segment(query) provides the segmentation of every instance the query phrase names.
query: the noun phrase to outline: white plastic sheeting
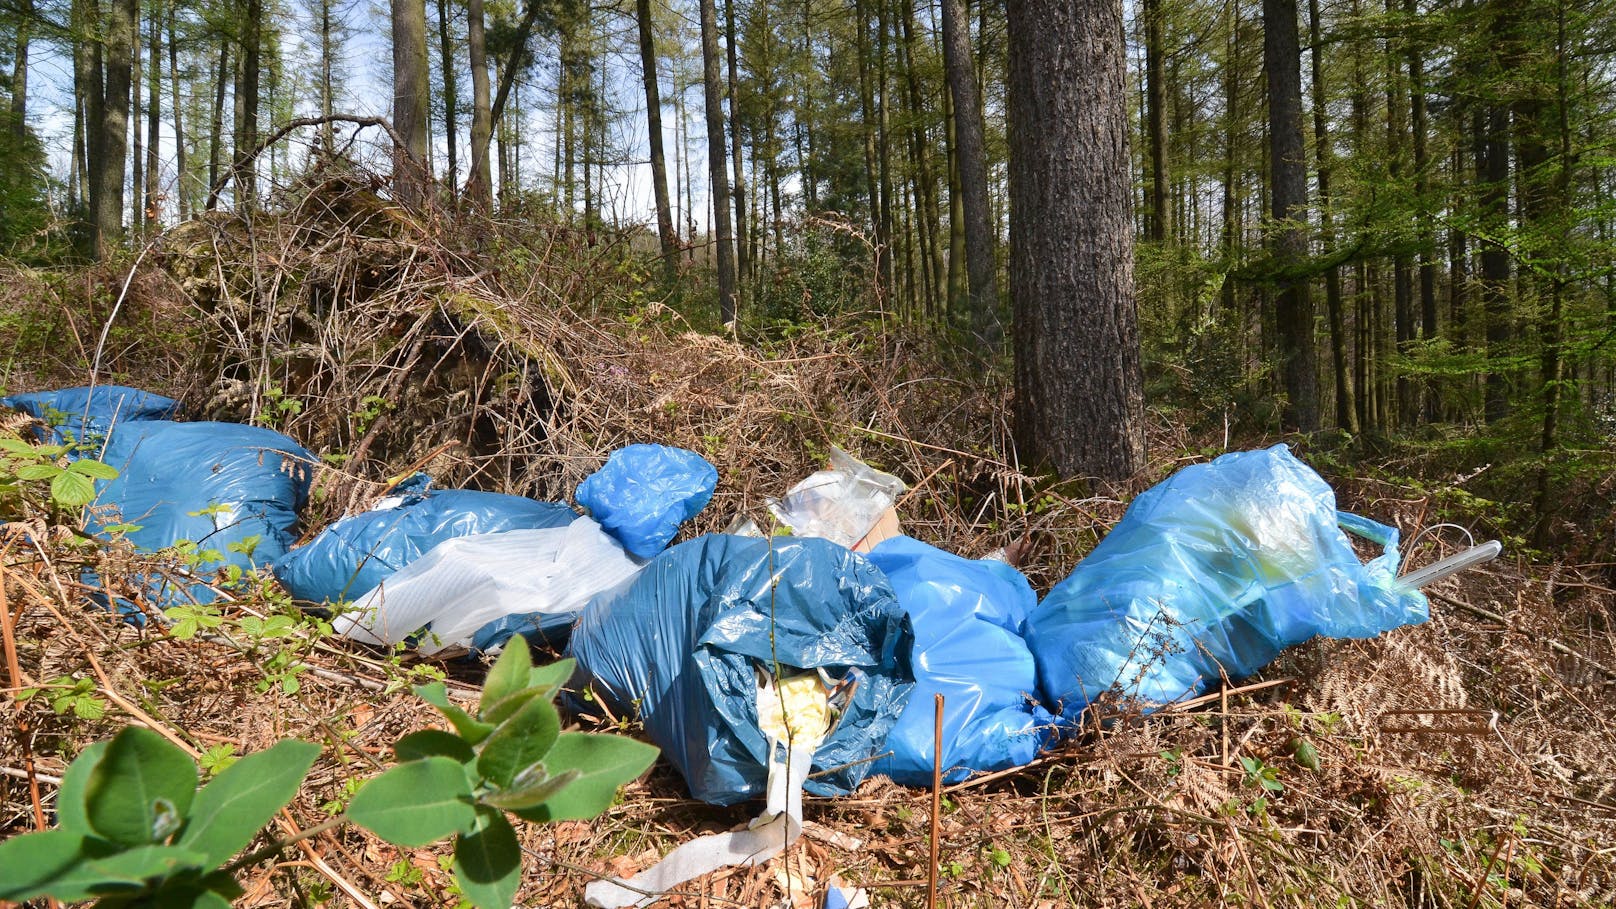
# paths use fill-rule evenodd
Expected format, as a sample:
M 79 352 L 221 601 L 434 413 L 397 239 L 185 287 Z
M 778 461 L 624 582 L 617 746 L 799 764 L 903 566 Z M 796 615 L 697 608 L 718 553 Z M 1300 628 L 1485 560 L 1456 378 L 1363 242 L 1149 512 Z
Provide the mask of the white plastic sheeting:
M 634 577 L 643 563 L 629 555 L 598 523 L 584 517 L 565 527 L 510 531 L 466 536 L 444 541 L 361 597 L 333 624 L 337 633 L 372 644 L 396 644 L 430 625 L 430 632 L 418 647 L 423 653 L 434 654 L 453 646 L 467 646 L 483 625 L 510 615 L 576 613 L 594 596 Z
M 839 448 L 833 446 L 830 459 L 832 469 L 814 473 L 791 488 L 783 499 L 770 502 L 769 509 L 780 522 L 791 528 L 794 535 L 828 539 L 850 549 L 868 535 L 905 489 L 903 481 L 896 477 L 871 468 Z

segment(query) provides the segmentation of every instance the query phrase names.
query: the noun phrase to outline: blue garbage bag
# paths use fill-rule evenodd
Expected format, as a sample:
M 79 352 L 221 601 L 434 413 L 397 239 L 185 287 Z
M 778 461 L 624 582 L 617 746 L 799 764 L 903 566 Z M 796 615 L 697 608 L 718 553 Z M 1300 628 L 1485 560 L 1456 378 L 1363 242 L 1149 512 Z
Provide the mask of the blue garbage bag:
M 355 600 L 441 542 L 458 537 L 515 530 L 551 528 L 569 525 L 579 515 L 564 504 L 539 501 L 519 496 L 468 490 L 433 490 L 424 475 L 417 475 L 399 486 L 373 510 L 339 519 L 308 542 L 275 561 L 272 567 L 278 581 L 298 600 L 313 603 L 337 603 Z
M 1266 450 L 1227 454 L 1209 463 L 1186 468 L 1139 496 L 1097 548 L 1046 596 L 1029 618 L 1028 637 L 1048 704 L 1063 706 L 1063 719 L 1074 724 L 1084 708 L 1108 691 L 1153 706 L 1200 694 L 1225 676 L 1234 680 L 1256 672 L 1286 648 L 1317 636 L 1363 638 L 1429 619 L 1424 595 L 1396 584 L 1398 531 L 1360 517 L 1338 512 L 1332 488 L 1281 444 Z M 1382 546 L 1383 554 L 1364 565 L 1358 559 L 1342 528 Z
M 877 762 L 872 769 L 906 785 L 929 786 L 933 777 L 935 712 L 934 695 L 945 697 L 943 766 L 945 782 L 959 782 L 974 773 L 999 770 L 1028 764 L 1054 737 L 1055 719 L 1033 700 L 1039 696 L 1034 658 L 1022 636 L 1027 617 L 1036 605 L 1036 595 L 1022 573 L 1004 562 L 966 559 L 901 535 L 882 542 L 868 554 L 868 560 L 885 574 L 912 623 L 915 636 L 913 667 L 916 684 L 910 703 L 887 738 L 886 749 L 893 753 Z
M 55 444 L 69 442 L 89 447 L 99 447 L 110 427 L 124 422 L 172 419 L 178 412 L 178 403 L 173 399 L 142 390 L 120 385 L 97 385 L 21 394 L 0 398 L 0 404 L 23 411 L 49 424 L 45 441 Z
M 714 804 L 732 804 L 765 793 L 768 752 L 757 709 L 758 671 L 780 677 L 821 669 L 851 692 L 837 724 L 815 752 L 812 768 L 825 774 L 807 779 L 804 789 L 816 795 L 847 794 L 861 782 L 907 702 L 914 682 L 909 659 L 914 636 L 886 578 L 861 556 L 826 540 L 708 535 L 677 545 L 653 559 L 627 588 L 598 596 L 584 608 L 571 640 L 569 653 L 577 659 L 579 678 L 619 716 L 640 716 L 650 737 L 682 773 L 694 797 Z
M 316 458 L 290 438 L 267 428 L 233 423 L 149 421 L 119 423 L 113 430 L 101 459 L 120 471 L 115 479 L 100 482 L 88 530 L 101 534 L 116 527 L 140 551 L 158 551 L 188 541 L 195 544 L 198 561 L 193 570 L 208 577 L 232 564 L 245 570 L 261 566 L 284 554 L 295 541 L 299 510 L 306 502 Z M 203 583 L 171 585 L 161 579 L 150 579 L 150 593 L 163 607 L 191 601 L 210 602 L 217 597 Z
M 614 451 L 602 468 L 589 476 L 576 488 L 575 499 L 632 554 L 648 559 L 661 552 L 676 535 L 681 524 L 699 513 L 709 502 L 719 479 L 715 468 L 698 454 L 684 449 L 660 445 L 636 444 Z

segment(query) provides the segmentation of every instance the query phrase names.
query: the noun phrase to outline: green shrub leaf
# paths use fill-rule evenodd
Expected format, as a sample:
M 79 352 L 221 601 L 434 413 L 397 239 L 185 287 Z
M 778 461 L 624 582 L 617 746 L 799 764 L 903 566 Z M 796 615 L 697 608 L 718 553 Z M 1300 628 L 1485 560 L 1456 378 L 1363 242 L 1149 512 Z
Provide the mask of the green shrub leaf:
M 62 472 L 55 464 L 45 463 L 23 465 L 15 471 L 15 475 L 19 480 L 34 481 L 54 478 Z
M 518 775 L 510 787 L 485 795 L 482 799 L 484 804 L 507 810 L 522 810 L 536 807 L 549 799 L 583 775 L 576 768 L 557 775 L 549 775 L 541 763 Z
M 395 759 L 401 763 L 437 756 L 446 757 L 466 765 L 475 759 L 473 749 L 460 737 L 440 729 L 425 729 L 403 736 L 394 744 Z
M 562 733 L 546 756 L 545 762 L 551 773 L 560 774 L 576 769 L 582 774 L 557 794 L 538 806 L 514 811 L 520 818 L 541 823 L 572 819 L 589 819 L 597 816 L 610 807 L 619 787 L 635 779 L 651 765 L 659 752 L 655 747 L 621 736 L 584 733 Z
M 520 851 L 514 831 L 502 815 L 496 812 L 484 812 L 479 815 L 477 829 L 457 838 L 454 851 L 456 880 L 466 897 L 480 909 L 505 909 L 511 905 L 520 880 Z
M 470 783 L 463 766 L 450 758 L 435 756 L 398 765 L 367 783 L 354 797 L 348 809 L 349 819 L 394 845 L 418 847 L 471 828 L 476 820 Z
M 418 686 L 413 689 L 417 695 L 439 709 L 450 722 L 460 736 L 469 744 L 475 746 L 486 738 L 494 730 L 494 725 L 476 720 L 448 699 L 446 687 L 442 682 L 434 682 L 426 685 Z
M 85 809 L 86 790 L 93 771 L 103 758 L 109 741 L 98 741 L 85 748 L 69 766 L 63 776 L 58 792 L 56 804 L 59 828 L 85 834 L 92 833 Z
M 0 901 L 19 902 L 49 893 L 49 883 L 80 860 L 83 840 L 80 833 L 63 828 L 17 836 L 0 843 Z
M 111 480 L 118 477 L 119 472 L 116 468 L 94 459 L 84 458 L 76 461 L 69 465 L 68 471 L 94 479 Z
M 551 696 L 564 685 L 572 677 L 575 667 L 575 660 L 568 658 L 541 667 L 537 667 L 531 670 L 528 681 L 528 686 L 542 688 L 547 690 L 547 696 Z
M 487 676 L 479 706 L 479 715 L 489 722 L 500 722 L 486 715 L 490 708 L 502 700 L 525 689 L 532 666 L 530 653 L 525 641 L 518 635 L 509 641 Z
M 208 866 L 219 865 L 245 847 L 276 812 L 291 800 L 320 751 L 319 746 L 298 740 L 285 740 L 266 750 L 239 758 L 198 792 L 188 825 L 176 844 L 201 851 Z
M 51 485 L 52 497 L 61 505 L 71 507 L 86 505 L 95 499 L 94 483 L 89 477 L 70 471 L 62 471 L 53 478 Z
M 89 827 L 107 839 L 124 846 L 139 846 L 161 841 L 176 830 L 189 811 L 198 784 L 198 770 L 189 756 L 153 731 L 131 725 L 117 734 L 108 745 L 104 755 L 91 773 L 86 792 L 85 807 Z
M 519 773 L 543 759 L 556 740 L 560 730 L 559 714 L 548 700 L 535 698 L 522 707 L 516 714 L 497 728 L 485 743 L 477 761 L 477 770 L 485 778 L 501 788 L 508 787 Z

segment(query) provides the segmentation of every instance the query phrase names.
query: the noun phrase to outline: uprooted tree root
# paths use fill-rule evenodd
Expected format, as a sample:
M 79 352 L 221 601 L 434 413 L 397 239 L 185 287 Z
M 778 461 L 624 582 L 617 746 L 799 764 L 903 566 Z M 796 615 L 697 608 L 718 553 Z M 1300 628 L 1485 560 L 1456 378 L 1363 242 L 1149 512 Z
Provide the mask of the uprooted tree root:
M 683 445 L 720 468 L 720 492 L 691 532 L 719 530 L 738 512 L 762 519 L 764 502 L 816 467 L 834 443 L 910 481 L 899 511 L 911 535 L 970 556 L 1015 543 L 1036 586 L 1047 590 L 1123 513 L 1120 500 L 1039 482 L 1019 469 L 1004 421 L 1006 390 L 991 377 L 975 378 L 933 341 L 900 330 L 847 332 L 821 327 L 780 338 L 721 337 L 696 331 L 634 279 L 633 237 L 531 229 L 522 245 L 485 226 L 487 254 L 384 203 L 361 173 L 328 172 L 288 195 L 285 215 L 213 215 L 158 238 L 120 300 L 124 275 L 104 274 L 80 310 L 71 281 L 14 274 L 0 285 L 37 313 L 41 347 L 88 354 L 116 304 L 100 379 L 125 379 L 181 396 L 190 415 L 273 424 L 328 459 L 307 532 L 381 494 L 389 477 L 422 467 L 446 482 L 562 499 L 617 446 L 643 440 Z M 1595 570 L 1494 565 L 1437 585 L 1431 623 L 1364 642 L 1317 641 L 1290 651 L 1257 678 L 1184 708 L 1116 715 L 1032 766 L 951 787 L 940 823 L 943 906 L 1603 906 L 1616 895 L 1616 594 Z M 0 828 L 7 836 L 51 819 L 55 781 L 78 750 L 131 722 L 149 724 L 211 765 L 292 735 L 325 744 L 325 754 L 276 831 L 310 827 L 341 809 L 353 781 L 373 774 L 398 734 L 435 721 L 408 685 L 438 670 L 467 698 L 481 679 L 479 663 L 432 664 L 351 644 L 310 616 L 285 635 L 265 636 L 251 619 L 294 612 L 269 587 L 246 585 L 201 624 L 130 623 L 86 603 L 85 568 L 138 604 L 138 576 L 162 569 L 151 558 L 93 545 L 40 519 L 0 534 L 4 598 L 14 619 L 6 687 L 44 690 L 8 707 L 0 738 Z M 808 802 L 809 833 L 781 859 L 700 879 L 673 906 L 810 905 L 832 875 L 871 889 L 874 905 L 924 905 L 930 796 L 874 779 L 852 797 Z M 525 905 L 576 905 L 589 879 L 639 871 L 680 841 L 745 821 L 752 806 L 718 809 L 689 800 L 677 775 L 663 763 L 597 822 L 523 826 Z M 401 851 L 351 828 L 326 833 L 250 872 L 243 904 L 453 905 L 443 847 Z M 1371 481 L 1338 481 L 1342 503 L 1412 531 L 1439 518 L 1425 501 L 1392 499 Z M 1154 462 L 1134 491 L 1168 474 L 1202 441 L 1153 416 Z M 22 381 L 72 380 L 74 355 L 19 376 Z

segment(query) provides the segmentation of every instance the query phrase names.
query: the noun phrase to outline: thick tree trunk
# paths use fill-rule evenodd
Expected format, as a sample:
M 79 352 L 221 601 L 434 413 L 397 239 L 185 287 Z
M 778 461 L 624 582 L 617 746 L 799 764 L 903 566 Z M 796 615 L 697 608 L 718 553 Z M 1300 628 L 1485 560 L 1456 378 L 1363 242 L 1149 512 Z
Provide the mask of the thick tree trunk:
M 1276 265 L 1283 270 L 1300 264 L 1307 257 L 1306 223 L 1307 215 L 1306 164 L 1302 134 L 1300 57 L 1296 0 L 1264 0 L 1264 63 L 1269 95 L 1269 134 L 1271 178 L 1270 209 L 1273 222 L 1272 246 Z M 1319 427 L 1316 364 L 1313 339 L 1314 311 L 1307 280 L 1282 274 L 1275 300 L 1281 378 L 1286 396 L 1281 422 L 1289 429 L 1311 432 Z
M 492 190 L 490 176 L 489 150 L 492 131 L 490 88 L 486 50 L 485 16 L 483 0 L 467 0 L 468 20 L 467 43 L 473 90 L 473 105 L 471 131 L 471 158 L 466 188 L 466 198 L 475 211 L 486 216 L 492 212 Z
M 102 123 L 98 158 L 91 161 L 92 195 L 97 181 L 101 189 L 95 200 L 95 241 L 97 257 L 104 260 L 111 255 L 123 233 L 124 200 L 133 56 L 138 46 L 136 26 L 138 5 L 137 0 L 114 0 L 106 7 L 105 26 L 104 89 L 100 111 Z
M 425 167 L 429 145 L 429 111 L 430 83 L 428 62 L 424 0 L 391 0 L 394 84 L 393 126 L 406 145 L 395 150 L 393 179 L 396 199 L 407 208 L 423 208 L 428 200 L 428 177 Z
M 720 323 L 733 323 L 736 318 L 736 277 L 733 256 L 728 179 L 726 173 L 723 95 L 723 84 L 719 61 L 716 8 L 714 0 L 699 0 L 709 169 L 711 192 L 711 208 L 714 213 L 719 313 Z
M 261 62 L 261 43 L 263 8 L 262 0 L 245 0 L 245 15 L 242 24 L 241 76 L 238 85 L 238 108 L 239 116 L 234 159 L 236 171 L 234 179 L 238 209 L 250 209 L 256 204 L 257 190 L 257 169 L 254 154 L 258 140 L 259 98 Z
M 1015 316 L 1015 420 L 1018 448 L 1024 463 L 1049 464 L 1062 474 L 1122 479 L 1138 471 L 1144 462 L 1143 402 L 1137 322 L 1132 283 L 1133 241 L 1124 40 L 1119 0 L 1010 0 L 1008 9 L 1009 67 L 1011 290 Z
M 652 13 L 650 0 L 636 0 L 636 8 L 643 83 L 646 102 L 649 152 L 658 232 L 665 280 L 671 285 L 677 276 L 677 241 L 670 204 L 662 130 L 661 101 L 655 52 Z
M 969 21 L 962 0 L 942 0 L 943 50 L 954 114 L 954 135 L 964 227 L 971 330 L 976 339 L 978 351 L 986 357 L 995 354 L 1003 341 L 1003 329 L 998 316 L 999 299 L 995 248 L 989 205 L 983 115 L 971 50 Z M 1071 26 L 1086 32 L 1098 23 L 1090 17 L 1104 14 L 1087 8 L 1100 0 L 1080 0 L 1081 9 L 1063 11 L 1063 19 L 1085 21 Z M 1040 129 L 1036 121 L 1024 121 L 1026 129 Z M 1098 58 L 1107 48 L 1093 48 L 1088 51 Z

